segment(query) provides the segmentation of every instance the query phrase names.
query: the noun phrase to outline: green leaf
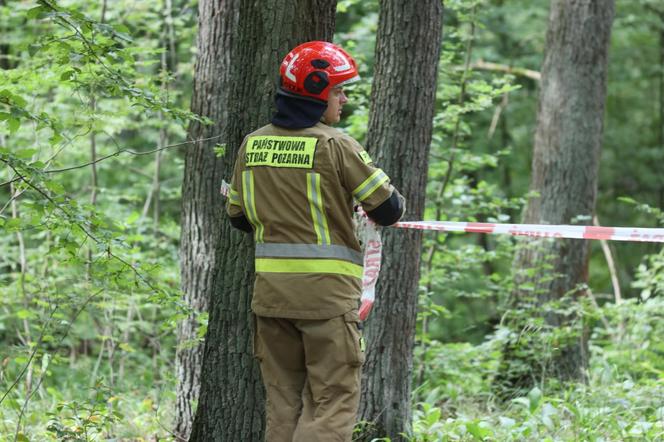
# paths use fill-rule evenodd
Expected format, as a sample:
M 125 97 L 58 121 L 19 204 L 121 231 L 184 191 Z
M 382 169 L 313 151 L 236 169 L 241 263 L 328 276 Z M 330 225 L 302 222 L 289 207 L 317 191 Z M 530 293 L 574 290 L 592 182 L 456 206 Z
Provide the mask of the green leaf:
M 63 139 L 62 135 L 58 132 L 54 132 L 52 136 L 49 139 L 49 143 L 52 145 L 54 145 L 62 141 Z
M 534 387 L 528 394 L 529 404 L 529 408 L 531 412 L 535 411 L 539 405 L 540 402 L 542 397 L 542 393 L 540 389 L 536 387 Z
M 31 148 L 27 149 L 21 149 L 16 152 L 15 155 L 17 158 L 27 160 L 25 159 L 30 159 L 33 155 L 37 153 L 39 151 L 36 149 Z
M 129 28 L 126 26 L 121 24 L 119 25 L 115 25 L 114 28 L 114 32 L 115 36 L 128 42 L 133 42 L 133 39 L 131 37 Z
M 26 17 L 29 19 L 42 18 L 45 13 L 49 11 L 48 10 L 47 8 L 43 6 L 38 6 L 28 10 L 26 13 Z
M 10 117 L 8 121 L 9 130 L 10 134 L 15 134 L 13 133 L 17 132 L 21 125 L 21 124 L 20 120 L 16 118 Z
M 115 26 L 114 24 L 114 28 L 118 33 L 122 33 L 129 34 L 130 32 L 130 30 L 126 25 L 122 24 L 116 24 Z
M 634 204 L 635 205 L 639 203 L 631 197 L 627 197 L 623 196 L 617 198 L 618 201 L 630 204 Z
M 42 47 L 42 45 L 36 44 L 30 44 L 28 47 L 28 51 L 30 56 L 33 57 Z
M 42 358 L 41 366 L 42 372 L 46 372 L 50 362 L 50 355 L 47 353 L 45 353 Z
M 126 221 L 127 224 L 132 224 L 138 220 L 139 219 L 141 215 L 139 212 L 135 211 L 129 215 L 129 216 Z
M 71 69 L 62 73 L 60 77 L 60 80 L 64 81 L 68 81 L 69 80 L 74 76 L 75 72 L 73 69 Z
M 477 421 L 472 422 L 467 422 L 465 425 L 468 432 L 478 439 L 481 440 L 491 435 L 491 431 L 489 429 L 481 427 Z
M 215 154 L 215 156 L 220 158 L 225 156 L 226 152 L 226 146 L 225 142 L 224 144 L 217 143 L 214 147 L 213 149 Z
M 130 344 L 126 343 L 121 343 L 119 346 L 122 350 L 128 353 L 132 353 L 136 351 Z
M 5 225 L 5 229 L 9 232 L 15 232 L 20 230 L 22 224 L 20 219 L 18 218 L 12 218 L 7 221 Z
M 53 181 L 45 181 L 44 184 L 48 190 L 58 195 L 66 193 L 65 189 L 60 183 Z
M 29 439 L 21 432 L 19 432 L 16 436 L 16 440 L 20 442 L 29 442 Z
M 30 311 L 25 309 L 20 309 L 16 314 L 17 318 L 20 319 L 26 319 L 30 318 L 34 316 L 33 312 Z

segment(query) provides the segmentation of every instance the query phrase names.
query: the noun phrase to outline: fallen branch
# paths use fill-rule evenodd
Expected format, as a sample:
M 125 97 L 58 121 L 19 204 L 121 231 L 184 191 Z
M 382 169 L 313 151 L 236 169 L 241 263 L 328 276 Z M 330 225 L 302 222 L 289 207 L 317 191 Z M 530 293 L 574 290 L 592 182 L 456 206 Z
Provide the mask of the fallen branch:
M 507 65 L 500 64 L 478 60 L 470 65 L 471 68 L 475 70 L 481 70 L 501 72 L 529 78 L 536 81 L 541 81 L 541 76 L 540 72 L 524 68 L 514 67 Z

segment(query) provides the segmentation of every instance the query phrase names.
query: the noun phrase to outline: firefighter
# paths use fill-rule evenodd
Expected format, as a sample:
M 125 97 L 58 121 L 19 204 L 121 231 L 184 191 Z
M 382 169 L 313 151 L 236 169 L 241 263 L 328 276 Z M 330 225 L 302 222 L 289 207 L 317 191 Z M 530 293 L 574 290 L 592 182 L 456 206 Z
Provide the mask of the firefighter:
M 358 142 L 351 137 L 329 126 L 339 122 L 343 105 L 348 101 L 342 87 L 359 79 L 355 60 L 341 48 L 328 42 L 312 41 L 298 46 L 287 55 L 280 66 L 280 86 L 275 98 L 277 111 L 269 124 L 246 136 L 241 146 L 235 166 L 227 208 L 233 227 L 253 233 L 255 244 L 255 284 L 251 307 L 255 318 L 254 353 L 260 365 L 266 392 L 266 438 L 267 442 L 306 441 L 350 441 L 358 409 L 361 366 L 364 361 L 364 344 L 361 336 L 358 312 L 363 262 L 359 244 L 354 234 L 352 219 L 354 201 L 359 202 L 370 218 L 380 225 L 390 225 L 398 221 L 405 211 L 404 200 Z

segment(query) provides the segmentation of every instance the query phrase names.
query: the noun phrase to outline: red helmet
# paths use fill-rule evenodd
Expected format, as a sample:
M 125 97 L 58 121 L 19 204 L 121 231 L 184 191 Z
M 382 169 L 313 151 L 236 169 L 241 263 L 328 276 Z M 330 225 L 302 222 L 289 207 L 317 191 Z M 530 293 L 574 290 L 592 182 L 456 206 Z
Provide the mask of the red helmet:
M 293 49 L 283 60 L 280 67 L 281 87 L 283 92 L 303 96 L 312 97 L 327 102 L 330 89 L 359 80 L 359 77 L 355 60 L 343 49 L 331 43 L 322 41 L 311 41 L 300 45 Z

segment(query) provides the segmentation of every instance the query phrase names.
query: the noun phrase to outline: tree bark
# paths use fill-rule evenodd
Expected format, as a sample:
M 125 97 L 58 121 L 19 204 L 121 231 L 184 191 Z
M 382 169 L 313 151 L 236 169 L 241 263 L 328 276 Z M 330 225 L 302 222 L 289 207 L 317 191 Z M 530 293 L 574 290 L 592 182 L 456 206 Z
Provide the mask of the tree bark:
M 658 132 L 659 140 L 659 144 L 662 149 L 664 149 L 664 9 L 660 14 L 660 18 L 659 45 L 660 58 L 659 63 L 659 134 Z
M 423 215 L 429 153 L 432 133 L 437 74 L 441 42 L 443 7 L 439 0 L 408 2 L 396 0 L 381 0 L 376 47 L 376 61 L 367 139 L 367 147 L 376 161 L 386 172 L 407 200 L 407 218 L 420 220 Z M 360 411 L 361 419 L 373 423 L 362 436 L 368 440 L 374 437 L 389 437 L 394 441 L 403 439 L 400 433 L 410 431 L 412 361 L 418 300 L 419 268 L 422 234 L 416 231 L 397 231 L 386 229 L 383 233 L 384 260 L 378 286 L 377 302 L 365 330 L 368 343 L 367 359 L 364 367 Z
M 542 78 L 537 126 L 535 137 L 530 190 L 540 194 L 528 200 L 523 219 L 523 223 L 544 224 L 592 224 L 595 205 L 606 93 L 608 49 L 615 1 L 571 0 L 556 0 L 551 3 L 545 57 L 541 71 Z M 561 341 L 551 342 L 549 357 L 532 348 L 527 352 L 529 341 L 513 342 L 508 345 L 497 381 L 508 390 L 523 392 L 544 374 L 562 379 L 582 380 L 587 366 L 587 337 L 581 319 L 573 313 L 564 314 L 548 309 L 553 301 L 564 301 L 563 307 L 573 307 L 576 299 L 584 294 L 588 276 L 589 243 L 583 240 L 536 239 L 523 241 L 514 259 L 515 289 L 512 294 L 512 306 L 523 309 L 531 300 L 536 304 L 538 315 L 543 315 L 550 330 L 572 327 L 576 330 Z M 525 373 L 516 367 L 528 367 Z
M 219 139 L 191 143 L 186 152 L 182 199 L 182 285 L 186 303 L 199 313 L 210 309 L 204 354 L 199 346 L 187 349 L 181 345 L 177 355 L 178 396 L 176 432 L 185 439 L 191 429 L 191 441 L 261 441 L 264 427 L 263 392 L 259 369 L 253 358 L 250 301 L 253 285 L 253 243 L 250 236 L 232 229 L 227 221 L 219 188 L 223 178 L 229 179 L 241 141 L 247 133 L 269 122 L 273 109 L 273 99 L 280 60 L 296 45 L 311 40 L 331 40 L 334 29 L 336 0 L 267 0 L 259 2 L 248 0 L 230 0 L 226 1 L 200 0 L 199 5 L 198 59 L 196 63 L 192 111 L 211 119 L 215 124 L 209 127 L 195 122 L 189 127 L 189 140 L 195 140 L 222 134 Z M 197 322 L 191 317 L 181 323 L 178 331 L 179 343 L 195 339 Z M 226 146 L 225 156 L 216 157 L 212 148 L 218 142 Z M 193 405 L 197 399 L 198 408 L 192 425 Z

